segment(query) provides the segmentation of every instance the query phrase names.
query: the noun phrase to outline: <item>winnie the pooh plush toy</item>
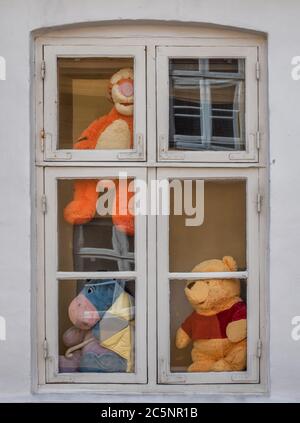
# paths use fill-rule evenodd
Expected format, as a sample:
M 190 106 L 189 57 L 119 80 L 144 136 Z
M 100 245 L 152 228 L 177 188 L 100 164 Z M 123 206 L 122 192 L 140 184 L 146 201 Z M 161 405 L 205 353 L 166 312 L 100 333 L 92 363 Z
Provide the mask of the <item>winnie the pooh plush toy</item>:
M 132 148 L 133 142 L 133 108 L 134 97 L 133 70 L 129 68 L 124 68 L 115 73 L 111 78 L 109 84 L 109 93 L 114 105 L 111 111 L 106 115 L 100 117 L 89 125 L 83 132 L 74 145 L 74 149 L 89 150 L 111 150 L 116 149 L 120 150 Z M 84 180 L 77 180 L 74 185 L 74 195 L 73 199 L 64 209 L 64 219 L 71 224 L 83 224 L 88 222 L 93 219 L 96 213 L 96 205 L 99 194 L 97 191 L 98 180 L 82 179 Z M 113 208 L 112 220 L 115 226 L 121 231 L 129 235 L 133 235 L 134 231 L 134 217 L 129 211 L 120 206 L 120 196 L 127 196 L 127 204 L 134 194 L 127 189 L 125 193 L 120 192 L 118 181 L 115 181 L 115 202 Z
M 246 369 L 247 343 L 246 304 L 240 297 L 240 281 L 236 279 L 210 279 L 186 282 L 185 294 L 194 311 L 183 323 L 176 333 L 176 347 L 180 349 L 184 348 L 193 341 L 192 358 L 192 364 L 186 369 L 190 372 L 204 372 L 241 371 Z M 225 256 L 222 260 L 214 259 L 204 261 L 193 268 L 192 272 L 232 272 L 237 270 L 236 261 L 230 256 Z

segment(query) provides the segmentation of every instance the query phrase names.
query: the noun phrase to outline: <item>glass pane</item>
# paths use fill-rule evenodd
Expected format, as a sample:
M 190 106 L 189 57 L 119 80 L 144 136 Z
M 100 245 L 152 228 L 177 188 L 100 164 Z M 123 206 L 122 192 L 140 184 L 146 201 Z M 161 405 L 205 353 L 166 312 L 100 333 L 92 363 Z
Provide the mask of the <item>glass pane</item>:
M 133 111 L 134 95 L 133 76 L 134 58 L 58 58 L 58 68 L 59 122 L 58 149 L 129 149 L 133 147 Z
M 224 73 L 237 74 L 242 71 L 241 67 L 243 62 L 244 62 L 244 59 L 236 59 L 232 58 L 228 59 L 218 58 L 212 58 L 208 60 L 208 66 L 209 72 L 221 73 L 222 74 Z
M 204 260 L 218 258 L 228 255 L 235 257 L 238 265 L 238 270 L 246 270 L 246 181 L 230 179 L 178 180 L 170 181 L 171 187 L 174 183 L 174 189 L 170 189 L 170 213 L 169 246 L 170 258 L 169 267 L 171 272 L 189 272 L 199 263 Z
M 107 178 L 106 180 L 78 179 L 64 179 L 58 180 L 58 268 L 62 271 L 127 271 L 134 270 L 134 213 L 131 199 L 134 193 L 127 191 L 135 181 L 129 179 L 120 181 Z
M 135 320 L 135 281 L 127 281 L 106 279 L 108 280 L 69 280 L 59 281 L 59 326 L 58 330 L 59 344 L 59 372 L 63 373 L 76 372 L 100 373 L 127 372 L 135 372 L 135 336 L 134 332 Z
M 247 340 L 246 308 L 247 298 L 247 285 L 245 280 L 224 280 L 191 281 L 175 280 L 170 281 L 170 372 L 242 371 L 246 370 Z M 212 269 L 211 264 L 202 262 L 202 267 Z
M 245 84 L 244 59 L 184 59 L 174 58 L 169 61 L 170 94 L 169 115 L 169 149 L 198 151 L 207 150 L 216 151 L 245 150 Z

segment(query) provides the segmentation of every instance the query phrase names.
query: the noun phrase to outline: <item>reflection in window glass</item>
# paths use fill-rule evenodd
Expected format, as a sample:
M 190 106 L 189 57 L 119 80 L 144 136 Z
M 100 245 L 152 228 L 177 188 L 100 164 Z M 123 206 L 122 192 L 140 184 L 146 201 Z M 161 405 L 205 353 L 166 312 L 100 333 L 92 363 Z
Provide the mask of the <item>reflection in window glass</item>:
M 247 334 L 246 311 L 247 295 L 246 280 L 203 280 L 186 282 L 181 280 L 170 280 L 170 371 L 173 372 L 242 371 L 246 370 L 247 342 Z M 205 262 L 202 262 L 202 268 L 205 269 Z
M 58 67 L 59 123 L 58 149 L 65 149 L 117 149 L 132 149 L 133 137 L 133 114 L 134 92 L 133 59 L 128 58 L 58 58 Z
M 220 151 L 245 150 L 245 84 L 244 59 L 180 59 L 174 58 L 169 61 L 170 94 L 169 121 L 169 149 L 202 151 L 203 150 Z
M 127 271 L 134 270 L 134 220 L 133 211 L 129 209 L 129 203 L 133 194 L 126 189 L 133 180 L 128 180 L 123 186 L 116 181 L 108 178 L 107 182 L 88 179 L 62 179 L 58 181 L 58 269 L 64 271 Z M 103 202 L 105 215 L 99 214 L 102 196 L 106 197 L 108 201 Z M 127 203 L 123 205 L 127 209 L 123 210 L 119 200 L 123 195 L 127 195 Z M 99 184 L 106 184 L 113 183 L 100 194 L 99 190 Z
M 135 285 L 134 281 L 112 280 L 107 279 L 103 280 L 89 280 L 83 281 L 69 280 L 59 281 L 59 372 L 64 373 L 76 372 L 95 373 L 135 372 L 135 336 L 134 332 L 135 320 Z

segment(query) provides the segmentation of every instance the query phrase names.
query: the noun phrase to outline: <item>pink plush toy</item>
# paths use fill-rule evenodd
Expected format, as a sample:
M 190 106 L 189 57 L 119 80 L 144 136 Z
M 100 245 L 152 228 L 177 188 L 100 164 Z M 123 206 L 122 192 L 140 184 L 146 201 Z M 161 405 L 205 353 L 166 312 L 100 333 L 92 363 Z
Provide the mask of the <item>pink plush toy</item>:
M 100 367 L 98 361 L 100 356 L 104 361 L 109 362 L 108 357 L 112 358 L 111 353 L 108 349 L 101 347 L 97 339 L 95 338 L 90 330 L 82 330 L 73 326 L 66 331 L 63 336 L 63 341 L 66 347 L 69 347 L 67 354 L 59 357 L 59 366 L 60 372 L 66 373 L 75 372 L 99 372 Z M 78 344 L 82 346 L 81 350 L 76 350 L 72 352 L 72 347 L 77 348 Z M 93 368 L 91 361 L 95 362 Z M 114 358 L 119 358 L 114 356 Z M 103 367 L 101 367 L 103 372 Z
M 64 356 L 59 356 L 59 370 L 64 373 L 69 372 L 127 372 L 132 371 L 133 361 L 133 345 L 132 340 L 134 335 L 132 334 L 134 318 L 134 312 L 133 297 L 124 290 L 124 282 L 115 280 L 97 280 L 86 283 L 81 292 L 74 298 L 69 307 L 69 317 L 74 326 L 68 329 L 63 336 L 63 343 L 68 348 Z

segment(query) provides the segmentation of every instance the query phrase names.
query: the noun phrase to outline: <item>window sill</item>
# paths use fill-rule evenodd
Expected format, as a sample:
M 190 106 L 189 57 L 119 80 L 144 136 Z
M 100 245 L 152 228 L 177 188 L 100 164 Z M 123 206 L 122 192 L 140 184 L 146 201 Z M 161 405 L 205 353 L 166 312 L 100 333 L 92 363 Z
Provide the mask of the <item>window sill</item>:
M 182 385 L 166 385 L 144 384 L 129 385 L 124 384 L 120 385 L 114 384 L 109 385 L 89 384 L 51 384 L 39 385 L 33 390 L 33 394 L 38 396 L 48 394 L 65 394 L 74 396 L 74 400 L 79 393 L 81 401 L 86 398 L 81 397 L 96 394 L 104 395 L 107 401 L 107 396 L 111 397 L 114 396 L 126 396 L 128 400 L 133 396 L 137 396 L 138 400 L 147 401 L 147 396 L 160 395 L 176 396 L 180 393 L 180 401 L 189 400 L 195 396 L 200 399 L 202 395 L 213 395 L 214 397 L 217 395 L 243 395 L 243 401 L 245 396 L 259 395 L 260 396 L 267 395 L 269 391 L 267 384 L 261 383 L 256 384 L 239 384 L 193 385 L 184 385 L 184 392 L 182 392 Z M 99 396 L 96 400 L 99 401 Z

